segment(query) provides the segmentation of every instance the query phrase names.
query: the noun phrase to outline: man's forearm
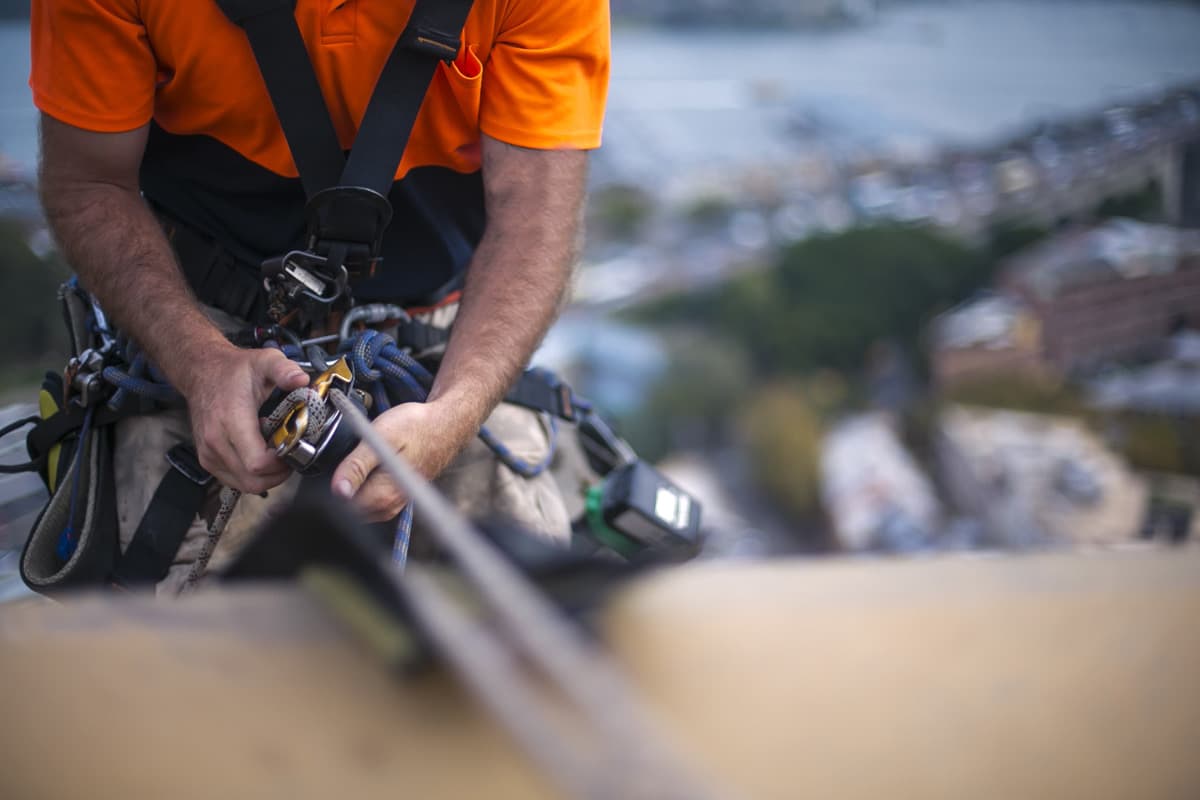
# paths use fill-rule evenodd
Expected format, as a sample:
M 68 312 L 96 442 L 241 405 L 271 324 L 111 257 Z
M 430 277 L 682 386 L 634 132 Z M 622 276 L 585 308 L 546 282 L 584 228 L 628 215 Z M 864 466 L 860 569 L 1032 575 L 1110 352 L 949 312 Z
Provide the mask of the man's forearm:
M 97 297 L 108 316 L 125 332 L 134 338 L 177 386 L 184 389 L 189 369 L 203 348 L 230 346 L 200 309 L 175 262 L 175 258 L 161 228 L 137 192 L 121 186 L 98 184 L 73 185 L 58 182 L 51 176 L 44 176 L 42 187 L 43 203 L 51 226 L 69 263 L 75 268 L 84 286 Z
M 503 397 L 524 368 L 557 313 L 576 257 L 586 162 L 585 153 L 541 153 L 549 162 L 531 172 L 521 162 L 524 155 L 506 163 L 485 162 L 485 169 L 510 171 L 512 175 L 493 176 L 488 198 L 488 228 L 468 270 L 461 307 L 429 401 L 445 401 L 456 409 L 457 437 L 465 439 L 473 434 Z

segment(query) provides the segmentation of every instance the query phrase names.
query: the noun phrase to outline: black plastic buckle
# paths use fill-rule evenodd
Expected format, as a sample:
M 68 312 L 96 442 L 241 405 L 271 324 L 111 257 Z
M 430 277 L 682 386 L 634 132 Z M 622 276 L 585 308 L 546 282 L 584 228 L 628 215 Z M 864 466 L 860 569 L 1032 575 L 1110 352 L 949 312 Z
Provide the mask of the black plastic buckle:
M 331 305 L 345 294 L 349 281 L 349 273 L 344 265 L 333 268 L 330 259 L 312 252 L 296 250 L 288 253 L 281 257 L 267 260 L 263 265 L 263 275 L 273 284 L 281 287 L 290 302 L 297 302 L 302 296 L 320 305 Z
M 541 369 L 534 368 L 525 371 L 504 399 L 522 406 L 549 413 L 568 422 L 575 422 L 578 416 L 571 387 L 553 374 Z
M 414 51 L 446 61 L 452 61 L 456 58 L 461 47 L 460 37 L 456 34 L 448 34 L 429 27 L 416 26 L 405 30 L 402 36 L 402 42 L 403 46 Z
M 213 480 L 212 475 L 201 466 L 196 453 L 192 446 L 185 443 L 175 444 L 164 456 L 172 467 L 190 481 L 200 486 L 206 486 Z

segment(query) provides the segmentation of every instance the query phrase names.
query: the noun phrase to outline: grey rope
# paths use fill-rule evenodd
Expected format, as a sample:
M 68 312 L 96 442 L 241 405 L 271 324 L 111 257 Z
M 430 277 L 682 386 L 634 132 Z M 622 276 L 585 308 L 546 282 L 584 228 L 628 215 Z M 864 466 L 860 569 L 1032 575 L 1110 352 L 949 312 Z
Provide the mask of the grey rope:
M 222 487 L 220 498 L 220 508 L 209 527 L 207 536 L 197 557 L 193 563 L 186 579 L 181 589 L 181 593 L 192 590 L 206 571 L 208 564 L 242 494 L 240 491 L 227 487 Z
M 722 796 L 692 774 L 666 740 L 655 721 L 612 662 L 547 602 L 513 567 L 482 541 L 479 535 L 433 486 L 418 475 L 376 432 L 365 415 L 348 399 L 336 392 L 330 398 L 363 441 L 375 451 L 384 470 L 424 513 L 430 531 L 458 564 L 499 625 L 510 648 L 521 652 L 570 700 L 595 733 L 597 749 L 568 774 L 561 768 L 552 772 L 573 796 L 702 800 Z M 437 641 L 445 646 L 445 656 L 540 765 L 558 757 L 543 750 L 544 728 L 536 738 L 530 732 L 531 719 L 515 720 L 498 712 L 513 705 L 502 696 L 513 691 L 512 677 L 532 680 L 525 670 L 518 670 L 505 681 L 503 672 L 493 675 L 479 668 L 479 659 L 496 657 L 452 646 L 464 638 L 463 623 L 451 624 L 445 616 L 446 603 L 425 596 L 438 585 L 415 575 L 394 574 L 394 584 L 412 601 L 410 606 Z M 546 724 L 557 715 L 547 710 Z
M 326 400 L 310 387 L 302 387 L 291 392 L 263 422 L 262 433 L 268 437 L 275 432 L 289 414 L 298 407 L 306 405 L 309 417 L 308 424 L 302 439 L 309 442 L 318 442 L 330 414 Z M 203 576 L 241 496 L 242 492 L 228 487 L 222 487 L 220 498 L 220 508 L 208 528 L 207 536 L 198 555 L 191 567 L 180 592 L 193 590 Z
M 310 387 L 302 387 L 291 392 L 285 398 L 265 420 L 262 426 L 263 435 L 269 437 L 276 431 L 288 414 L 298 407 L 307 405 L 309 420 L 308 425 L 302 439 L 309 442 L 316 442 L 323 431 L 329 414 L 326 400 L 322 398 L 318 392 Z

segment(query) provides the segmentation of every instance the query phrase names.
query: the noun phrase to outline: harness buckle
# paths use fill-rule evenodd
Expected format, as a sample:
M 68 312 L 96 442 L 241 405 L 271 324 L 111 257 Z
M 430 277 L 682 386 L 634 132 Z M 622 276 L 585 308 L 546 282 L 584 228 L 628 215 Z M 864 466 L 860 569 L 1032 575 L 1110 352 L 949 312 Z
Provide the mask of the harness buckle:
M 368 277 L 373 274 L 379 262 L 383 236 L 391 220 L 392 208 L 387 198 L 374 190 L 360 186 L 335 186 L 316 193 L 309 201 L 305 210 L 308 227 L 308 247 L 311 252 L 328 259 L 331 271 L 344 266 L 350 276 L 355 278 Z
M 200 465 L 196 452 L 192 446 L 186 443 L 178 443 L 165 453 L 165 458 L 171 467 L 197 486 L 206 486 L 213 480 L 213 476 Z
M 292 321 L 297 311 L 299 327 L 323 320 L 337 304 L 349 305 L 350 299 L 350 280 L 372 277 L 382 261 L 381 254 L 383 236 L 392 218 L 392 208 L 386 197 L 371 189 L 355 186 L 337 186 L 317 192 L 306 205 L 307 229 L 306 249 L 292 251 L 282 256 L 264 261 L 262 269 L 270 301 L 269 315 L 275 322 Z
M 332 269 L 328 258 L 306 250 L 294 250 L 281 257 L 265 261 L 262 268 L 269 301 L 268 315 L 275 323 L 284 323 L 294 311 L 300 314 L 300 326 L 323 319 L 337 303 L 348 296 L 349 274 L 344 264 Z
M 102 375 L 103 370 L 107 363 L 107 347 L 102 349 L 88 348 L 69 360 L 64 373 L 64 390 L 67 396 L 64 400 L 69 400 L 84 408 L 88 407 L 97 402 L 105 387 Z

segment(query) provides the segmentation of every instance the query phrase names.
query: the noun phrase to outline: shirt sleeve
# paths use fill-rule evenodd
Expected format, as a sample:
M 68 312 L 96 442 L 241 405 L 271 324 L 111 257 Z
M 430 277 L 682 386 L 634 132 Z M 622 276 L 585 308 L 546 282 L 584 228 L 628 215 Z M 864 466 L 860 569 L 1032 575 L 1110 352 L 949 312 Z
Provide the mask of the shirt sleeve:
M 509 0 L 494 46 L 484 67 L 479 129 L 489 136 L 514 145 L 536 149 L 595 149 L 600 143 L 610 71 L 610 29 L 608 0 Z
M 147 123 L 153 114 L 157 74 L 156 63 L 136 7 L 136 0 L 33 0 L 31 8 L 31 64 L 30 85 L 35 105 L 46 114 L 70 125 L 99 132 L 117 132 L 135 129 Z

